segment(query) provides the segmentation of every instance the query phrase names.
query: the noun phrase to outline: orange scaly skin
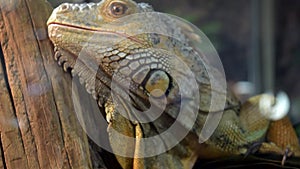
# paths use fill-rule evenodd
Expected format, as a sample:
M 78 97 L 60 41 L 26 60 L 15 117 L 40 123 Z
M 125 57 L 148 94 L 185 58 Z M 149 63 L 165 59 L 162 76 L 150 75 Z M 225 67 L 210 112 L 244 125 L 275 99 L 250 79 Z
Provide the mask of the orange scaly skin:
M 283 119 L 276 121 L 270 123 L 270 125 L 267 136 L 267 141 L 274 144 L 278 146 L 279 153 L 285 154 L 285 151 L 289 151 L 286 153 L 299 157 L 300 155 L 300 148 L 298 138 L 294 129 L 288 117 L 284 117 Z M 269 151 L 267 150 L 261 150 L 264 151 L 266 153 Z
M 288 148 L 295 153 L 296 156 L 300 156 L 300 148 L 298 138 L 294 129 L 289 118 L 287 117 L 284 118 L 280 120 L 271 123 L 270 126 L 267 137 L 267 140 L 274 143 L 283 149 Z

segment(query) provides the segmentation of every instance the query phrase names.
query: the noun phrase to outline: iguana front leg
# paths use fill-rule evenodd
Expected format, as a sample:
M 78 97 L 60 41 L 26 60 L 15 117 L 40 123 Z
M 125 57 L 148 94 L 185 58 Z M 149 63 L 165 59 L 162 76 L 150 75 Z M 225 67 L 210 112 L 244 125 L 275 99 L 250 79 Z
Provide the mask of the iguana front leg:
M 267 142 L 263 143 L 262 144 L 259 150 L 260 153 L 269 154 L 278 154 L 283 156 L 282 160 L 282 164 L 283 166 L 288 157 L 294 156 L 295 157 L 300 157 L 300 147 L 298 138 L 290 120 L 288 117 L 284 117 L 283 119 L 276 121 L 271 122 L 268 131 L 266 139 Z
M 282 153 L 286 153 L 287 152 L 288 154 L 300 157 L 300 150 L 299 141 L 296 133 L 289 118 L 288 117 L 284 117 L 283 119 L 277 121 L 271 122 L 268 132 L 267 137 L 267 141 L 273 143 L 278 146 L 281 150 Z
M 242 126 L 246 129 L 248 137 L 251 141 L 251 142 L 260 140 L 257 138 L 262 138 L 261 141 L 262 143 L 259 149 L 259 152 L 265 154 L 276 154 L 283 155 L 283 164 L 287 156 L 295 156 L 300 157 L 300 148 L 298 138 L 294 129 L 288 117 L 283 117 L 285 118 L 275 121 L 270 121 L 264 114 L 269 114 L 273 112 L 260 112 L 265 110 L 259 109 L 260 98 L 261 100 L 263 95 L 259 95 L 251 98 L 242 105 L 240 116 Z M 273 100 L 275 103 L 275 98 L 268 95 L 269 99 Z
M 157 135 L 156 131 L 155 133 L 151 125 L 131 122 L 126 118 L 119 113 L 116 108 L 116 103 L 114 103 L 110 97 L 105 105 L 106 118 L 109 124 L 107 129 L 111 146 L 113 151 L 118 154 L 118 152 L 125 152 L 130 157 L 125 157 L 121 155 L 115 155 L 117 159 L 123 169 L 142 169 L 140 168 L 148 169 L 146 168 L 153 169 L 167 168 L 178 169 L 187 169 L 191 168 L 194 164 L 198 157 L 199 148 L 196 148 L 199 146 L 196 138 L 192 138 L 192 135 L 188 135 L 187 138 L 170 150 L 164 153 L 149 157 L 143 158 L 134 157 L 138 154 L 146 155 L 147 152 L 151 151 L 152 147 L 146 147 L 141 143 L 141 139 L 147 136 Z M 122 139 L 119 138 L 120 134 L 125 135 L 134 139 L 134 142 Z M 161 144 L 156 146 L 162 146 Z

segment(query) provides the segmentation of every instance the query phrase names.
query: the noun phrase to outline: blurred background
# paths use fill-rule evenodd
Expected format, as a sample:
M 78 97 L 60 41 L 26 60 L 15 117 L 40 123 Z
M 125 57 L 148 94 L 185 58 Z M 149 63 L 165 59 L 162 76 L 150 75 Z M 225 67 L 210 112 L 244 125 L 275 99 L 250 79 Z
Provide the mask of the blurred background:
M 255 94 L 271 91 L 276 93 L 281 90 L 286 92 L 291 100 L 291 109 L 289 114 L 297 130 L 299 136 L 300 134 L 300 0 L 199 0 L 135 0 L 138 2 L 145 2 L 151 4 L 156 11 L 177 15 L 193 23 L 205 33 L 211 41 L 217 50 L 222 61 L 225 71 L 228 83 L 232 90 L 243 100 Z M 49 0 L 54 7 L 67 0 Z M 70 0 L 67 2 L 98 2 L 100 0 Z

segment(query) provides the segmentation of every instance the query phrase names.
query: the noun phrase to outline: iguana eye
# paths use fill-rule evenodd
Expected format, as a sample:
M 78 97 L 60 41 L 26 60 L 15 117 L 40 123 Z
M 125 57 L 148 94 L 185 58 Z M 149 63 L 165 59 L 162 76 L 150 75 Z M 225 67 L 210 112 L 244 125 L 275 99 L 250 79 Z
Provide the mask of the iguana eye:
M 145 89 L 154 97 L 160 97 L 167 93 L 168 90 L 170 86 L 170 79 L 167 73 L 161 70 L 156 70 L 152 72 L 151 72 L 149 76 L 148 74 L 148 78 L 145 82 Z
M 118 17 L 124 15 L 126 12 L 128 8 L 126 5 L 120 2 L 114 2 L 110 4 L 110 8 L 108 9 L 110 9 L 110 13 L 113 15 Z

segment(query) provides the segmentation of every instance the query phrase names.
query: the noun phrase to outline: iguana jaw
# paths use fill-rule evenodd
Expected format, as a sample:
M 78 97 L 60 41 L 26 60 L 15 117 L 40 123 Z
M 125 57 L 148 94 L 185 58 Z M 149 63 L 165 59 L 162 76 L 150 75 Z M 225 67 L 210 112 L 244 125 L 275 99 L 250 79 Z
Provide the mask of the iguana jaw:
M 88 27 L 73 25 L 55 22 L 49 22 L 47 23 L 48 27 L 48 30 L 50 38 L 53 42 L 58 42 L 57 38 L 60 38 L 59 34 L 62 34 L 59 32 L 63 32 L 67 31 L 72 30 L 73 33 L 76 32 L 81 35 L 80 36 L 86 35 L 86 39 L 88 40 L 89 39 L 94 37 L 92 36 L 96 36 L 101 38 L 101 36 L 112 36 L 119 37 L 119 39 L 124 39 L 126 38 L 136 42 L 142 44 L 143 42 L 137 38 L 134 37 L 123 32 L 112 30 L 107 30 L 99 28 Z M 82 41 L 82 43 L 86 43 L 88 41 Z

